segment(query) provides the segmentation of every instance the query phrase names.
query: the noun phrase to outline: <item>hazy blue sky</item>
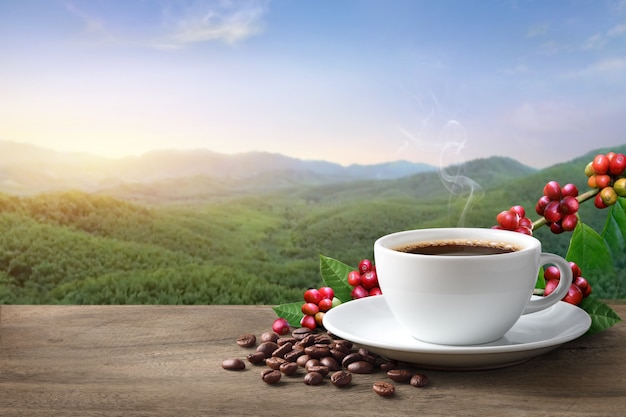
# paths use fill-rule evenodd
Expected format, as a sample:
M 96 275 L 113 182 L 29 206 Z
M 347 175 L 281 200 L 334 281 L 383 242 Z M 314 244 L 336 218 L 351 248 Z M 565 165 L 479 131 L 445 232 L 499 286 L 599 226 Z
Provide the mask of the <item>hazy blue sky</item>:
M 154 0 L 0 0 L 0 139 L 31 143 L 55 149 L 87 151 L 115 157 L 165 148 L 191 149 L 202 148 L 228 153 L 256 150 L 276 152 L 304 159 L 323 159 L 346 164 L 404 159 L 435 164 L 453 162 L 491 155 L 507 155 L 539 168 L 566 160 L 595 148 L 626 143 L 626 0 L 523 1 L 359 0 L 182 1 Z

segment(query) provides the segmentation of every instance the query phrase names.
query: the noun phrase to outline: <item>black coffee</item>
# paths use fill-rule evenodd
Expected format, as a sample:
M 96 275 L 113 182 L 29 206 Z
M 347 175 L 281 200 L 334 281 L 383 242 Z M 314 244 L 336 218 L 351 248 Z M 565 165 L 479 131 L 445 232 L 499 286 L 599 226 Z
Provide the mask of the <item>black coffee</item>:
M 500 242 L 464 241 L 429 241 L 410 244 L 396 248 L 397 251 L 416 254 L 429 255 L 462 256 L 491 255 L 510 253 L 520 249 L 508 243 Z

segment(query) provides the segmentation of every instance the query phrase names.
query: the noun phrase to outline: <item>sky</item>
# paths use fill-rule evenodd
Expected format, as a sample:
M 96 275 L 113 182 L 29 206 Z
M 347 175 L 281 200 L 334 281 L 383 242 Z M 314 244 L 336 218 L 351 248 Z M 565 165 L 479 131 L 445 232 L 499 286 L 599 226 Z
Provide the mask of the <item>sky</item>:
M 87 152 L 115 158 L 161 149 L 205 149 L 225 153 L 264 151 L 305 159 L 325 160 L 346 165 L 406 160 L 436 165 L 454 163 L 495 155 L 511 157 L 537 169 L 574 158 L 592 150 L 626 143 L 626 0 L 313 0 L 195 0 L 0 0 L 0 140 L 24 142 L 57 150 Z

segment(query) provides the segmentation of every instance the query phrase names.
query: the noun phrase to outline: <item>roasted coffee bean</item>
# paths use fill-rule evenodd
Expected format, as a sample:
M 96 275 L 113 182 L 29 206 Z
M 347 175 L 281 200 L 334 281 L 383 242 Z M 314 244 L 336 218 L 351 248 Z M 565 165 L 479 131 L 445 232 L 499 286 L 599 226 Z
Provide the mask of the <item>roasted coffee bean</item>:
M 222 368 L 228 370 L 241 370 L 245 369 L 245 364 L 241 359 L 235 358 L 231 358 L 224 360 L 222 363 Z
M 330 355 L 330 349 L 328 345 L 321 345 L 317 344 L 315 345 L 306 347 L 304 352 L 312 358 L 316 358 L 318 359 Z
M 324 379 L 324 376 L 317 372 L 308 372 L 304 377 L 304 383 L 308 385 L 321 385 Z
M 260 338 L 261 342 L 274 342 L 274 343 L 279 339 L 279 335 L 277 333 L 273 332 L 266 332 L 262 333 Z
M 410 381 L 410 384 L 415 387 L 424 387 L 429 384 L 429 380 L 427 376 L 423 374 L 418 373 L 414 375 L 413 376 Z
M 406 369 L 395 369 L 387 371 L 387 376 L 392 380 L 396 382 L 408 382 L 411 378 L 413 376 L 412 372 Z
M 328 369 L 332 372 L 340 370 L 341 367 L 339 363 L 336 359 L 331 356 L 327 356 L 320 359 L 320 364 L 328 367 Z
M 307 372 L 315 372 L 319 373 L 323 376 L 324 376 L 328 375 L 329 371 L 329 367 L 322 365 L 313 365 L 306 368 Z
M 292 335 L 295 339 L 300 340 L 301 340 L 308 335 L 312 333 L 312 330 L 308 328 L 304 327 L 299 327 L 301 328 L 297 328 L 292 331 Z
M 357 352 L 362 358 L 362 360 L 364 360 L 373 364 L 375 364 L 376 361 L 378 357 L 379 356 L 363 348 L 360 348 Z
M 299 368 L 299 366 L 294 362 L 286 362 L 281 364 L 279 368 L 280 372 L 284 374 L 285 375 L 290 376 L 297 372 Z
M 334 341 L 328 335 L 324 334 L 317 334 L 314 339 L 316 344 L 324 344 L 329 345 Z
M 352 380 L 352 376 L 353 375 L 348 372 L 342 370 L 335 372 L 331 375 L 331 383 L 337 387 L 344 387 L 350 384 Z
M 247 355 L 247 360 L 252 364 L 261 364 L 265 362 L 265 354 L 262 352 L 257 352 Z
M 284 359 L 290 362 L 296 362 L 297 358 L 304 355 L 305 354 L 304 350 L 294 349 L 290 350 L 292 351 L 286 353 L 284 357 Z
M 271 357 L 266 359 L 265 364 L 269 367 L 274 370 L 279 369 L 280 365 L 286 362 L 283 358 L 275 357 Z
M 333 342 L 336 347 L 340 346 L 343 348 L 347 349 L 347 351 L 350 351 L 352 349 L 353 345 L 354 344 L 350 341 L 343 339 L 338 339 Z
M 261 372 L 261 379 L 268 384 L 276 384 L 281 378 L 282 373 L 278 370 L 268 369 L 266 369 Z
M 266 358 L 267 358 L 271 357 L 272 353 L 278 348 L 278 345 L 274 342 L 267 341 L 260 344 L 257 348 L 257 352 L 262 352 L 264 353 Z
M 373 384 L 373 391 L 377 394 L 381 396 L 386 397 L 393 395 L 395 391 L 395 386 L 392 384 L 388 382 L 382 381 L 378 381 Z
M 304 369 L 308 371 L 308 369 L 312 366 L 319 366 L 320 364 L 320 360 L 318 359 L 311 358 L 305 363 L 304 368 Z
M 299 341 L 294 344 L 293 345 L 293 349 L 295 350 L 299 350 L 304 351 L 305 347 L 301 345 Z
M 361 361 L 362 359 L 361 355 L 357 354 L 359 353 L 354 352 L 347 355 L 343 358 L 342 362 L 342 366 L 345 367 L 349 366 L 350 364 L 354 362 Z
M 307 362 L 311 359 L 308 355 L 304 354 L 305 355 L 299 356 L 296 360 L 296 362 L 299 366 L 304 367 L 305 367 Z
M 336 350 L 342 352 L 346 355 L 351 353 L 351 349 L 346 346 L 347 345 L 334 343 L 332 344 L 331 345 L 331 350 Z
M 315 336 L 312 334 L 310 334 L 305 336 L 301 339 L 299 341 L 297 344 L 305 348 L 309 346 L 311 346 L 315 344 Z
M 292 347 L 296 342 L 297 344 L 297 340 L 295 338 L 291 337 L 281 337 L 283 338 L 279 338 L 276 342 L 279 346 L 281 346 L 287 343 L 291 343 Z
M 347 355 L 348 354 L 340 350 L 335 349 L 331 349 L 330 352 L 331 356 L 336 360 L 341 363 L 343 360 Z
M 237 339 L 236 342 L 239 346 L 248 348 L 249 347 L 253 347 L 256 343 L 256 336 L 253 334 L 242 334 L 244 335 L 240 335 Z
M 273 351 L 271 356 L 276 357 L 284 358 L 285 354 L 291 351 L 292 349 L 292 344 L 288 342 L 284 344 L 279 346 L 275 351 Z
M 399 368 L 397 362 L 393 361 L 388 361 L 380 364 L 380 369 L 385 372 L 391 370 Z
M 348 371 L 349 371 L 356 374 L 368 374 L 373 372 L 374 367 L 372 363 L 365 361 L 361 360 L 361 361 L 352 362 L 346 367 Z

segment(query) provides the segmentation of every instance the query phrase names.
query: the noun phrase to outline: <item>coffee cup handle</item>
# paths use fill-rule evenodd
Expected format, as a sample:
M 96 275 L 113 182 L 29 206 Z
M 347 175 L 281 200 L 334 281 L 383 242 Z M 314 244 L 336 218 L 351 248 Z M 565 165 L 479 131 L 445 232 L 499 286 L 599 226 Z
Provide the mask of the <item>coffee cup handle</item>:
M 560 282 L 553 292 L 547 296 L 530 300 L 526 306 L 523 314 L 533 313 L 547 308 L 555 304 L 566 296 L 572 283 L 573 277 L 570 265 L 565 259 L 557 255 L 549 253 L 541 253 L 540 260 L 540 265 L 551 264 L 555 265 L 560 270 Z

